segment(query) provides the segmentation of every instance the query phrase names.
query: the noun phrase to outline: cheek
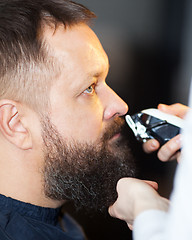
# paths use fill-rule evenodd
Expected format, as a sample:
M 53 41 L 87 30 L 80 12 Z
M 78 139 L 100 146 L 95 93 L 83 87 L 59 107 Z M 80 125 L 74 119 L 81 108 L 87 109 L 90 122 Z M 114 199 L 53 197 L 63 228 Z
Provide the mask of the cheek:
M 98 105 L 97 105 L 93 107 L 86 106 L 88 107 L 77 107 L 73 108 L 73 111 L 66 111 L 66 107 L 65 109 L 65 113 L 62 115 L 59 113 L 54 116 L 53 116 L 52 120 L 53 122 L 64 139 L 68 140 L 72 139 L 77 140 L 82 142 L 86 142 L 90 143 L 95 141 L 101 137 L 103 132 L 103 112 L 102 108 Z
M 103 125 L 102 118 L 98 115 L 94 115 L 88 116 L 86 117 L 81 119 L 78 124 L 79 124 L 78 134 L 81 139 L 84 140 L 94 141 L 101 137 L 103 130 Z

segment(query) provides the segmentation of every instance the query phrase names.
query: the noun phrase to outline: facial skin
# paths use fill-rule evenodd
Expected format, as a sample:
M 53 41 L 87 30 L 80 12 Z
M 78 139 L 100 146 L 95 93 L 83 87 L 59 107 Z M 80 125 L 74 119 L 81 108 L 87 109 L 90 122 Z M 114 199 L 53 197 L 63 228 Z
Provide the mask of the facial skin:
M 48 116 L 44 116 L 42 120 L 42 137 L 44 141 L 44 145 L 45 163 L 43 171 L 45 193 L 47 197 L 57 200 L 68 199 L 74 201 L 78 207 L 82 206 L 92 210 L 103 209 L 113 203 L 117 197 L 115 187 L 119 178 L 126 176 L 134 176 L 132 156 L 130 156 L 130 152 L 120 133 L 124 121 L 119 117 L 127 113 L 128 108 L 124 101 L 116 95 L 110 87 L 106 84 L 105 80 L 107 76 L 109 67 L 108 59 L 98 39 L 91 29 L 86 25 L 78 25 L 66 30 L 61 26 L 57 29 L 53 35 L 52 29 L 46 29 L 45 34 L 45 38 L 50 45 L 59 60 L 64 66 L 62 74 L 59 78 L 53 85 L 50 92 L 50 100 L 51 110 Z
M 108 73 L 109 65 L 107 56 L 102 47 L 98 39 L 94 33 L 87 25 L 81 24 L 72 27 L 66 30 L 61 26 L 53 33 L 53 29 L 47 28 L 44 34 L 46 40 L 51 46 L 53 48 L 57 58 L 61 61 L 64 67 L 61 75 L 59 78 L 53 85 L 50 92 L 50 100 L 51 108 L 50 117 L 51 121 L 57 128 L 60 134 L 63 136 L 64 140 L 76 140 L 88 143 L 97 141 L 102 135 L 105 129 L 116 116 L 120 116 L 126 114 L 128 107 L 122 99 L 114 93 L 112 89 L 107 85 L 105 81 Z

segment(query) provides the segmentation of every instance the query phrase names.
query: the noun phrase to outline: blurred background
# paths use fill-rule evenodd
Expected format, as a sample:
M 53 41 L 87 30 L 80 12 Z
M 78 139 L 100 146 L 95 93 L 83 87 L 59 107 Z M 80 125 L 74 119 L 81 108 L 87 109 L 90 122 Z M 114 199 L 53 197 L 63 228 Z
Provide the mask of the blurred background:
M 94 22 L 92 27 L 98 36 L 102 44 L 110 59 L 110 71 L 106 82 L 129 104 L 129 113 L 131 114 L 150 107 L 157 107 L 158 103 L 164 103 L 171 104 L 176 102 L 180 102 L 184 104 L 188 104 L 188 94 L 192 72 L 191 68 L 192 64 L 192 0 L 96 0 L 79 0 L 78 2 L 86 6 L 97 14 L 97 18 Z M 100 214 L 92 216 L 86 216 L 83 212 L 75 213 L 73 207 L 69 206 L 68 208 L 82 225 L 87 235 L 89 240 L 105 240 L 103 239 L 119 240 L 132 239 L 131 234 L 125 223 L 115 219 L 110 218 L 107 214 Z M 149 156 L 142 152 L 141 144 L 137 143 L 130 133 L 131 143 L 133 147 L 140 171 L 140 178 L 155 180 L 159 183 L 159 192 L 164 196 L 168 198 L 172 188 L 172 184 L 176 163 L 172 162 L 162 164 L 156 157 L 156 153 Z

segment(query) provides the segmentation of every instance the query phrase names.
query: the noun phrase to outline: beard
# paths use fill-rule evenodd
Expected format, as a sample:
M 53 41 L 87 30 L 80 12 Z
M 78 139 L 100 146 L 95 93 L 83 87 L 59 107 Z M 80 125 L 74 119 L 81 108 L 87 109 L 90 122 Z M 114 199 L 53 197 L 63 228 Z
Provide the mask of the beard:
M 135 166 L 134 161 L 127 143 L 122 136 L 115 139 L 111 138 L 120 132 L 124 124 L 124 120 L 120 118 L 116 118 L 108 127 L 100 140 L 94 144 L 82 143 L 75 141 L 65 141 L 59 133 L 55 126 L 51 122 L 49 118 L 44 118 L 42 122 L 42 138 L 44 142 L 44 155 L 45 159 L 43 173 L 45 196 L 54 200 L 72 200 L 77 209 L 85 208 L 87 212 L 92 211 L 104 210 L 114 203 L 117 197 L 116 186 L 119 179 L 123 177 L 135 177 Z

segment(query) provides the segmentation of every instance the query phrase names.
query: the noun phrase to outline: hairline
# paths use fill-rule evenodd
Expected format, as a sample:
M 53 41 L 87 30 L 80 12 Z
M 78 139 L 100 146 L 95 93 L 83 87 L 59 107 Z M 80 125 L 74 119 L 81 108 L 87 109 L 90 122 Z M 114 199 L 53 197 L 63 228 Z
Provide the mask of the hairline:
M 59 19 L 57 13 L 56 15 L 43 10 L 41 13 L 38 25 L 35 29 L 37 34 L 35 40 L 39 44 L 34 48 L 38 47 L 36 52 L 32 47 L 29 51 L 26 51 L 27 47 L 26 43 L 26 39 L 22 38 L 22 34 L 18 40 L 14 39 L 7 44 L 13 47 L 18 55 L 18 59 L 6 63 L 6 59 L 11 59 L 12 55 L 10 48 L 6 58 L 6 56 L 2 58 L 5 68 L 1 70 L 3 74 L 0 76 L 3 86 L 0 95 L 0 99 L 4 99 L 7 98 L 24 104 L 36 111 L 40 114 L 44 109 L 47 113 L 47 107 L 50 107 L 49 100 L 49 94 L 50 88 L 54 81 L 59 75 L 63 66 L 55 54 L 51 54 L 55 51 L 54 50 L 44 37 L 43 32 L 43 26 L 52 27 L 55 32 L 58 26 L 63 25 L 65 29 L 81 23 L 87 24 L 96 16 L 88 10 L 86 10 L 90 12 L 83 13 L 82 17 L 73 17 L 70 14 L 69 20 L 65 20 L 65 15 Z M 73 15 L 73 12 L 69 13 Z M 17 47 L 19 48 L 17 53 Z M 85 9 L 81 11 L 86 11 Z

